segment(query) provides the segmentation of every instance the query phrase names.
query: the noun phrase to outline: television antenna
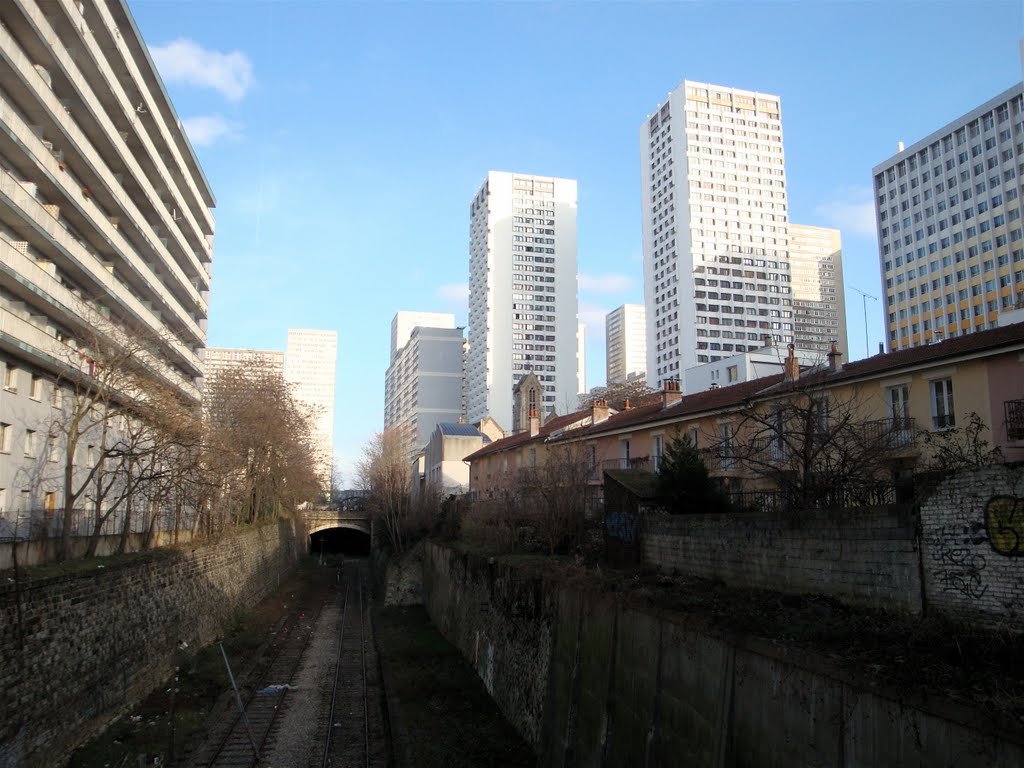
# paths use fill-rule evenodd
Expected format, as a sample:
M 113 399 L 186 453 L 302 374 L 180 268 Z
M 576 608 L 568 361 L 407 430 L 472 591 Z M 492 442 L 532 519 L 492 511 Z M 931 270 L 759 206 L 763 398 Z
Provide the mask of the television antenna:
M 853 286 L 849 287 L 858 293 L 862 295 L 862 300 L 864 317 L 865 339 L 865 343 L 866 357 L 870 355 L 868 336 L 868 329 L 866 304 L 867 298 L 878 302 L 878 297 L 869 294 L 864 291 Z

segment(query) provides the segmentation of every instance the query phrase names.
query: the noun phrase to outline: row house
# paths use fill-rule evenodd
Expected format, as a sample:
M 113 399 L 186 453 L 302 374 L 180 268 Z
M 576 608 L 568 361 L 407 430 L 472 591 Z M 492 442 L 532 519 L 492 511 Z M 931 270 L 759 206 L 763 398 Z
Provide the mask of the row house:
M 791 350 L 781 374 L 682 396 L 677 381 L 665 381 L 663 390 L 619 411 L 598 415 L 598 407 L 560 418 L 556 424 L 498 441 L 470 456 L 472 490 L 485 491 L 499 476 L 531 462 L 543 461 L 544 453 L 558 446 L 577 445 L 591 468 L 591 483 L 601 485 L 607 468 L 635 468 L 656 471 L 672 438 L 687 437 L 702 453 L 711 474 L 733 490 L 762 490 L 770 485 L 771 466 L 791 461 L 798 448 L 792 436 L 794 403 L 809 403 L 813 433 L 854 423 L 862 450 L 873 445 L 887 454 L 886 469 L 892 481 L 921 467 L 924 462 L 922 433 L 937 434 L 968 425 L 972 413 L 983 423 L 978 440 L 999 449 L 1005 462 L 1024 461 L 1024 322 L 842 364 L 839 352 L 829 354 L 829 363 L 803 370 Z M 771 415 L 787 412 L 791 415 L 774 426 Z

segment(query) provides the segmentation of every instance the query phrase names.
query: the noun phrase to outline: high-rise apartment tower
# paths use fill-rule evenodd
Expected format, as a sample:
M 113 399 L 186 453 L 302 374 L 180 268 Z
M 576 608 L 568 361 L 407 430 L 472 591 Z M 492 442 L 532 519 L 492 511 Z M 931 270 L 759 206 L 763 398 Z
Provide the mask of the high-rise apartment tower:
M 684 80 L 644 122 L 640 129 L 643 241 L 647 335 L 647 376 L 652 386 L 667 378 L 679 378 L 687 367 L 763 346 L 767 333 L 783 344 L 793 341 L 794 331 L 787 235 L 788 215 L 780 100 L 778 96 Z
M 406 429 L 409 449 L 414 452 L 422 449 L 428 442 L 436 426 L 444 422 L 457 422 L 464 416 L 463 387 L 465 344 L 463 329 L 455 327 L 454 314 L 404 312 L 396 313 L 392 326 L 392 338 L 405 339 L 401 347 L 393 351 L 385 382 L 385 428 L 402 427 Z M 407 328 L 404 332 L 396 335 L 395 328 Z
M 294 386 L 294 393 L 297 399 L 317 409 L 315 428 L 317 446 L 320 456 L 320 464 L 317 469 L 323 487 L 329 491 L 333 468 L 333 436 L 337 347 L 337 331 L 328 330 L 289 329 L 285 353 L 284 372 L 285 381 Z
M 873 169 L 875 201 L 888 347 L 889 351 L 914 346 L 998 325 L 998 315 L 1024 303 L 1024 242 L 1021 215 L 1024 174 L 1024 87 L 1019 83 L 932 134 L 899 152 Z
M 828 354 L 834 340 L 843 355 L 848 355 L 842 258 L 841 234 L 839 230 L 789 223 L 789 234 L 793 313 L 795 328 L 795 342 L 797 349 Z
M 609 385 L 624 382 L 631 377 L 645 376 L 647 360 L 646 349 L 646 330 L 645 307 L 639 304 L 625 304 L 606 314 L 606 380 Z
M 577 252 L 576 241 L 577 185 L 575 180 L 491 171 L 470 207 L 469 351 L 467 365 L 467 419 L 472 422 L 490 416 L 508 430 L 512 422 L 512 388 L 523 375 L 534 371 L 544 388 L 542 408 L 563 413 L 574 408 L 577 400 Z
M 4 0 L 0 18 L 0 272 L 0 511 L 54 510 L 64 504 L 63 454 L 68 424 L 54 425 L 69 407 L 69 381 L 94 382 L 99 349 L 124 349 L 143 342 L 146 367 L 187 400 L 199 403 L 213 247 L 214 197 L 125 2 L 114 0 L 39 3 L 34 0 Z M 79 483 L 95 464 L 96 434 L 86 434 L 68 468 Z

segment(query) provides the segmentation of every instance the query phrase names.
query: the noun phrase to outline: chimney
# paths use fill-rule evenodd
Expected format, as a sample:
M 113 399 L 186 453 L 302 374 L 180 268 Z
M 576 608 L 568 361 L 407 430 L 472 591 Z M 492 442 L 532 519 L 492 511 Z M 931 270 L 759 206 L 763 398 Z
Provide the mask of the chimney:
M 829 363 L 829 367 L 834 373 L 842 370 L 842 364 L 840 361 L 842 354 L 838 349 L 837 342 L 833 340 L 831 344 L 831 349 L 827 356 Z
M 676 379 L 665 379 L 663 382 L 663 408 L 667 408 L 681 401 L 681 395 L 679 381 Z
M 774 340 L 772 334 L 763 334 L 762 337 L 762 343 L 764 348 L 770 348 L 774 346 Z
M 879 342 L 878 345 L 878 354 L 884 354 L 884 347 L 883 342 Z
M 530 413 L 530 436 L 535 437 L 539 434 L 540 426 L 540 421 L 535 408 L 531 408 Z
M 719 387 L 718 383 L 712 383 L 709 388 L 712 391 L 717 390 Z
M 799 378 L 800 373 L 799 368 L 799 361 L 795 355 L 795 346 L 791 342 L 788 346 L 788 355 L 785 361 L 784 368 L 784 381 L 789 382 L 796 382 Z
M 609 416 L 609 408 L 606 400 L 600 399 L 592 401 L 592 423 L 597 424 L 606 420 Z
M 625 401 L 623 410 L 630 410 L 632 407 L 631 400 L 627 398 Z

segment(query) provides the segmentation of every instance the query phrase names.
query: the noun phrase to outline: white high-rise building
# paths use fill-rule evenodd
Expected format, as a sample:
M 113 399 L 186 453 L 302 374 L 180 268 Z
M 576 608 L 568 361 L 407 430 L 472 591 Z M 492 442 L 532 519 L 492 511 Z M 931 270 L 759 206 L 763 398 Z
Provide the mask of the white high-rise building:
M 841 235 L 840 230 L 789 223 L 790 260 L 796 347 L 801 350 L 815 351 L 827 354 L 834 340 L 838 343 L 839 351 L 844 355 L 848 355 L 842 257 Z
M 646 314 L 644 305 L 636 304 L 625 304 L 606 314 L 606 381 L 608 385 L 624 382 L 631 377 L 645 376 L 647 361 L 646 338 Z
M 327 330 L 289 329 L 285 354 L 284 375 L 286 382 L 294 386 L 294 393 L 297 399 L 316 408 L 318 412 L 315 428 L 321 462 L 318 472 L 325 489 L 329 489 L 333 468 L 333 433 L 335 402 L 335 378 L 337 351 L 337 331 Z
M 410 451 L 414 452 L 423 449 L 437 425 L 444 422 L 457 422 L 464 417 L 463 389 L 465 341 L 462 328 L 455 328 L 453 315 L 434 315 L 443 324 L 437 327 L 417 325 L 412 328 L 403 346 L 394 352 L 386 374 L 384 427 L 388 428 L 400 426 L 406 428 Z M 430 319 L 429 313 L 399 312 L 392 324 L 393 330 L 400 316 L 418 315 Z
M 578 383 L 577 254 L 576 234 L 577 184 L 575 180 L 492 171 L 471 204 L 470 245 L 469 350 L 467 364 L 467 417 L 471 423 L 490 416 L 508 430 L 512 422 L 512 388 L 523 375 L 533 371 L 543 385 L 543 411 L 564 413 L 576 407 Z
M 577 362 L 578 380 L 577 384 L 578 394 L 586 393 L 586 326 L 581 323 L 578 324 L 577 347 Z
M 889 351 L 920 345 L 998 325 L 1000 315 L 1024 305 L 1024 238 L 1021 221 L 1024 186 L 1024 85 L 1019 83 L 911 146 L 905 148 L 873 169 L 881 274 L 884 286 L 887 344 Z
M 793 342 L 794 328 L 788 257 L 788 215 L 780 101 L 778 96 L 684 80 L 641 126 L 642 219 L 647 333 L 647 380 L 656 387 L 663 379 L 681 377 L 686 368 L 761 347 L 767 333 L 783 344 Z
M 414 328 L 419 327 L 451 329 L 455 328 L 455 315 L 448 313 L 425 312 L 411 311 L 398 311 L 393 319 L 391 326 L 391 358 L 407 344 Z
M 4 0 L 0 15 L 0 118 L 3 140 L 0 152 L 0 536 L 8 536 L 7 515 L 44 511 L 51 514 L 64 505 L 64 435 L 73 428 L 67 420 L 75 380 L 86 390 L 97 379 L 93 359 L 112 348 L 146 347 L 139 358 L 182 398 L 197 404 L 200 398 L 214 234 L 214 196 L 124 0 L 40 3 L 33 0 Z M 74 482 L 83 483 L 95 465 L 94 444 L 98 444 L 99 427 L 83 434 L 69 468 Z
M 216 348 L 210 347 L 206 349 L 204 360 L 205 366 L 205 377 L 207 382 L 222 371 L 240 367 L 257 368 L 283 377 L 284 371 L 284 352 L 280 351 L 247 349 L 243 348 Z

